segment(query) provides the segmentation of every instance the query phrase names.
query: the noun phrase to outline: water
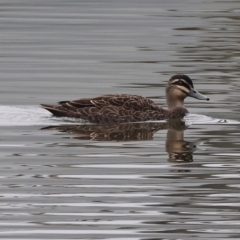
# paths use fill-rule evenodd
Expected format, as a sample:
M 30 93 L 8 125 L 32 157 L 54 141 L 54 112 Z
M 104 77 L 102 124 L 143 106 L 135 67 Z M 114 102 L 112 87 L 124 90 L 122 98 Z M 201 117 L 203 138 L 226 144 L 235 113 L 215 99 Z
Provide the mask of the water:
M 239 239 L 240 174 L 239 169 L 240 145 L 239 91 L 240 87 L 239 76 L 240 10 L 239 1 L 156 1 L 128 1 L 65 1 L 9 0 L 0 2 L 1 9 L 0 100 L 0 157 L 1 161 L 0 182 L 0 239 L 131 239 Z M 101 126 L 96 126 L 71 119 L 57 119 L 39 107 L 39 103 L 53 103 L 58 101 L 99 95 L 107 93 L 129 93 L 147 96 L 165 107 L 164 88 L 168 79 L 176 73 L 184 73 L 193 78 L 196 89 L 210 97 L 209 103 L 187 98 L 186 105 L 191 113 L 183 122 L 156 122 Z

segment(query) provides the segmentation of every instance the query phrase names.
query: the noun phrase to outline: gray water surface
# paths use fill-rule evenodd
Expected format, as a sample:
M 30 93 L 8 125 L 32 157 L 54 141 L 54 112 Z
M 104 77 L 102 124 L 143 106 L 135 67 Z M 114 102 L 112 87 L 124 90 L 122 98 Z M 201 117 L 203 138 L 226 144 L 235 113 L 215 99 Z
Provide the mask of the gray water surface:
M 240 57 L 240 8 L 239 1 L 193 1 L 187 0 L 175 1 L 163 0 L 94 1 L 54 0 L 48 1 L 26 0 L 20 1 L 12 0 L 0 1 L 1 28 L 0 79 L 0 157 L 1 161 L 0 176 L 0 239 L 127 239 L 131 240 L 144 239 L 240 239 L 240 171 L 240 127 L 239 123 Z M 193 80 L 196 89 L 211 98 L 209 102 L 186 99 L 185 105 L 191 113 L 183 122 L 156 122 L 101 126 L 88 125 L 73 119 L 57 119 L 39 107 L 39 103 L 53 103 L 63 100 L 91 97 L 108 93 L 128 93 L 146 96 L 165 107 L 165 85 L 169 78 L 176 73 L 188 74 Z

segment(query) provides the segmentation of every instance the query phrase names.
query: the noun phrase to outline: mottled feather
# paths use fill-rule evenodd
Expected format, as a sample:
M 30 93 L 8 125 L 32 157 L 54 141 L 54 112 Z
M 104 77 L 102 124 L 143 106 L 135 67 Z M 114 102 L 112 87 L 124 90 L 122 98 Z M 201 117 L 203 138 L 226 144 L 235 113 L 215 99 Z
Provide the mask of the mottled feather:
M 57 105 L 50 105 L 42 104 L 42 107 L 53 113 L 56 116 L 64 116 L 84 119 L 90 122 L 97 123 L 111 123 L 132 122 L 163 119 L 164 115 L 166 120 L 168 117 L 167 111 L 157 105 L 151 100 L 142 96 L 121 94 L 122 95 L 108 95 L 110 94 L 99 97 L 90 99 L 85 98 L 71 101 L 62 101 Z

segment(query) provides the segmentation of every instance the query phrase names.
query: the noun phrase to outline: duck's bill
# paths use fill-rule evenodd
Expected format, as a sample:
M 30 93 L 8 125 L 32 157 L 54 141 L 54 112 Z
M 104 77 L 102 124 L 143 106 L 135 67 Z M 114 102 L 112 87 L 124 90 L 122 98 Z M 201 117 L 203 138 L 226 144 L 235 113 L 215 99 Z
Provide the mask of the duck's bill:
M 200 100 L 205 100 L 209 101 L 210 99 L 206 96 L 200 93 L 196 90 L 192 88 L 190 90 L 189 96 Z

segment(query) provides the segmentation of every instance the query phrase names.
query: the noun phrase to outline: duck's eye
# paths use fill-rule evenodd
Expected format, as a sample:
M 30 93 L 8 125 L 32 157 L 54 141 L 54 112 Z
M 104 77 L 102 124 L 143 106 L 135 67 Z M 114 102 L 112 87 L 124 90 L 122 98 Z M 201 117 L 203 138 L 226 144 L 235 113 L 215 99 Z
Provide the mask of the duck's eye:
M 183 85 L 182 81 L 179 81 L 178 83 L 179 85 Z

